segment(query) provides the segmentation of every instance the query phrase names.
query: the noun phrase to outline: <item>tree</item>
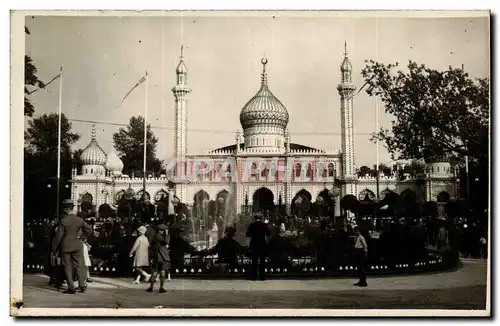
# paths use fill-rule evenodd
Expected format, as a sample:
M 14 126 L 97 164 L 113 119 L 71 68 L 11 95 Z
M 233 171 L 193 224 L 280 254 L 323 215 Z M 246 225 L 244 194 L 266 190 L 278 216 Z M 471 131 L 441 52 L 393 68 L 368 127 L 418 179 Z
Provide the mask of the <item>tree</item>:
M 367 166 L 361 166 L 358 170 L 358 177 L 365 177 L 367 174 L 371 176 L 372 169 L 371 169 Z
M 28 98 L 27 95 L 31 94 L 32 91 L 29 90 L 30 87 L 41 88 L 45 88 L 45 83 L 40 80 L 37 76 L 37 69 L 33 63 L 32 57 L 25 55 L 25 74 L 24 76 L 25 80 L 24 95 L 25 93 L 24 102 L 24 116 L 32 117 L 34 113 L 34 107 Z M 25 26 L 25 34 L 30 35 L 30 31 Z
M 47 218 L 55 215 L 57 182 L 58 115 L 53 113 L 51 114 L 45 114 L 28 122 L 28 127 L 25 133 L 24 172 L 24 194 L 25 214 L 28 218 L 39 217 Z M 61 117 L 61 159 L 60 200 L 70 197 L 70 188 L 68 182 L 71 177 L 71 169 L 75 162 L 73 157 L 74 155 L 71 150 L 71 145 L 77 142 L 81 136 L 71 132 L 71 124 L 63 114 Z M 49 204 L 53 201 L 54 205 Z
M 386 176 L 390 176 L 392 172 L 392 169 L 386 165 L 384 164 L 379 164 L 379 169 L 380 173 L 382 173 Z M 376 166 L 374 166 L 375 171 L 376 170 Z
M 382 129 L 375 134 L 373 138 L 383 141 L 394 159 L 424 159 L 426 163 L 441 160 L 457 159 L 462 161 L 465 154 L 479 162 L 487 162 L 489 141 L 489 79 L 472 79 L 463 70 L 450 67 L 442 72 L 410 61 L 405 72 L 400 70 L 393 74 L 393 70 L 398 64 L 383 64 L 369 59 L 361 74 L 367 83 L 366 93 L 370 96 L 379 96 L 385 107 L 385 112 L 394 116 L 391 129 Z
M 144 134 L 144 118 L 140 116 L 130 118 L 129 124 L 125 128 L 121 128 L 118 132 L 113 134 L 114 145 L 124 165 L 123 174 L 131 174 L 142 175 L 143 170 Z M 146 171 L 153 174 L 157 174 L 161 173 L 162 165 L 162 161 L 156 158 L 156 152 L 158 140 L 151 130 L 151 125 L 148 123 L 147 128 Z

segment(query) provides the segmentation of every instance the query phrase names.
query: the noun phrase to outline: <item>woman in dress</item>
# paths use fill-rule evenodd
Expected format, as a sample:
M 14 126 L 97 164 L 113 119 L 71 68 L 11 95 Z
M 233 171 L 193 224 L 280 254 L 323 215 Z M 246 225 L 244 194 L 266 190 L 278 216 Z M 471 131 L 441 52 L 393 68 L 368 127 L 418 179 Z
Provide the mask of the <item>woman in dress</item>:
M 160 275 L 160 287 L 159 292 L 162 293 L 167 292 L 164 288 L 165 276 L 168 275 L 168 281 L 171 282 L 170 271 L 170 259 L 168 247 L 169 247 L 170 237 L 168 233 L 167 225 L 161 224 L 157 226 L 158 232 L 154 235 L 153 240 L 151 244 L 152 262 L 152 275 L 150 281 L 150 286 L 147 290 L 147 292 L 152 292 L 155 281 L 158 274 Z
M 136 284 L 140 284 L 141 275 L 145 278 L 145 282 L 149 282 L 151 277 L 144 269 L 145 267 L 149 266 L 149 247 L 150 245 L 148 239 L 145 235 L 148 229 L 144 226 L 140 226 L 138 229 L 139 236 L 137 238 L 131 250 L 129 255 L 132 259 L 134 256 L 133 265 L 138 274 L 136 280 L 132 283 Z

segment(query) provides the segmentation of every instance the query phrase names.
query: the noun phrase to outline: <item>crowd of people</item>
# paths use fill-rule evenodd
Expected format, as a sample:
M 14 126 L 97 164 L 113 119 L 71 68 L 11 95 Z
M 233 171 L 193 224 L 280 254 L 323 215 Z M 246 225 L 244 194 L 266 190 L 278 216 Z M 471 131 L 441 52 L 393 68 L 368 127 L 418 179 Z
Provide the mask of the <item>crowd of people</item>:
M 353 220 L 347 219 L 332 219 L 328 217 L 260 215 L 242 214 L 233 219 L 233 224 L 223 226 L 213 246 L 201 249 L 192 245 L 194 224 L 184 215 L 176 215 L 163 218 L 118 218 L 98 219 L 81 214 L 77 215 L 70 213 L 73 205 L 68 202 L 62 206 L 68 208 L 61 221 L 44 220 L 28 223 L 25 230 L 25 261 L 47 265 L 46 271 L 51 277 L 51 283 L 60 288 L 64 280 L 78 279 L 80 291 L 85 291 L 86 283 L 91 281 L 91 268 L 112 262 L 117 270 L 117 275 L 126 275 L 134 269 L 135 273 L 134 283 L 144 281 L 153 285 L 159 275 L 160 289 L 164 289 L 164 282 L 171 280 L 170 269 L 184 267 L 186 254 L 202 259 L 208 255 L 216 255 L 218 264 L 231 268 L 240 266 L 240 257 L 247 256 L 251 261 L 252 279 L 263 279 L 264 266 L 285 266 L 292 256 L 315 256 L 319 265 L 328 268 L 342 260 L 347 260 L 360 271 L 367 261 L 383 258 L 388 265 L 409 258 L 417 260 L 425 256 L 430 248 L 441 253 L 452 248 L 461 252 L 463 256 L 486 257 L 487 239 L 485 231 L 479 225 L 458 219 L 453 222 L 437 218 L 418 219 L 410 218 L 404 219 L 364 217 Z M 69 267 L 75 265 L 78 260 L 82 263 L 74 270 Z M 365 282 L 361 276 L 358 285 L 364 286 Z M 72 231 L 68 237 L 68 226 Z M 70 288 L 70 292 L 77 290 Z

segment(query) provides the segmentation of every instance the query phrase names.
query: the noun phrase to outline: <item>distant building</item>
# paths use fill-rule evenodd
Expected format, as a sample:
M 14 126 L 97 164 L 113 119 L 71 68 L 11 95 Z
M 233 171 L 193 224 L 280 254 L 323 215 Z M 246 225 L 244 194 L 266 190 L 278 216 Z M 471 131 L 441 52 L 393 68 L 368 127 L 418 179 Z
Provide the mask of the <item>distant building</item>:
M 188 123 L 187 119 L 188 99 L 191 93 L 187 83 L 188 70 L 182 55 L 176 69 L 177 83 L 172 89 L 174 97 L 174 157 L 177 161 L 168 163 L 167 175 L 146 178 L 146 196 L 154 203 L 164 197 L 172 199 L 174 195 L 182 202 L 188 205 L 195 216 L 212 200 L 236 213 L 246 210 L 272 212 L 280 203 L 287 212 L 292 211 L 296 198 L 301 197 L 314 203 L 320 197 L 335 195 L 337 203 L 344 195 L 355 195 L 359 200 L 376 199 L 377 183 L 374 177 L 358 177 L 356 170 L 353 113 L 354 102 L 353 97 L 356 88 L 352 83 L 352 67 L 346 51 L 340 69 L 340 82 L 337 88 L 341 101 L 340 129 L 341 133 L 341 150 L 324 150 L 293 143 L 291 135 L 287 130 L 289 115 L 286 108 L 270 90 L 266 68 L 269 60 L 262 58 L 262 71 L 259 91 L 243 106 L 240 115 L 240 122 L 244 133 L 236 131 L 235 144 L 203 153 L 187 153 L 187 139 Z M 72 198 L 77 206 L 84 201 L 91 201 L 96 208 L 105 203 L 113 205 L 127 190 L 138 199 L 142 197 L 143 179 L 122 175 L 123 164 L 114 151 L 106 155 L 95 139 L 95 128 L 93 128 L 91 142 L 84 150 L 81 157 L 83 165 L 80 171 L 73 170 L 72 181 Z M 392 191 L 405 196 L 411 196 L 420 202 L 432 200 L 442 203 L 454 198 L 457 193 L 455 173 L 447 161 L 428 164 L 426 174 L 401 180 L 394 175 L 381 175 L 379 179 L 379 198 L 383 199 L 386 194 Z M 336 181 L 337 191 L 331 191 Z M 339 215 L 339 205 L 335 205 Z

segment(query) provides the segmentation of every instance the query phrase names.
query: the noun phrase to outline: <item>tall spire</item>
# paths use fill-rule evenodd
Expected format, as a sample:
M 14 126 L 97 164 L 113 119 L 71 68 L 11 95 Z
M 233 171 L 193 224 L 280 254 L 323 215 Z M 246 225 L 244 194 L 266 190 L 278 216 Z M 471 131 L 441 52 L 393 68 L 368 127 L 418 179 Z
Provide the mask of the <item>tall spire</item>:
M 264 56 L 261 60 L 261 62 L 263 66 L 262 71 L 261 82 L 261 86 L 263 87 L 267 87 L 267 77 L 266 66 L 268 62 L 267 58 Z
M 94 124 L 92 124 L 91 139 L 91 141 L 96 141 L 96 125 Z
M 187 78 L 188 70 L 184 61 L 183 50 L 183 45 L 181 45 L 180 50 L 180 56 L 179 63 L 176 69 L 177 79 L 177 85 L 183 85 L 187 83 Z
M 344 47 L 344 58 L 340 68 L 341 72 L 341 82 L 344 83 L 351 83 L 352 81 L 351 73 L 352 71 L 352 66 L 350 61 L 347 55 L 347 43 L 345 40 Z

